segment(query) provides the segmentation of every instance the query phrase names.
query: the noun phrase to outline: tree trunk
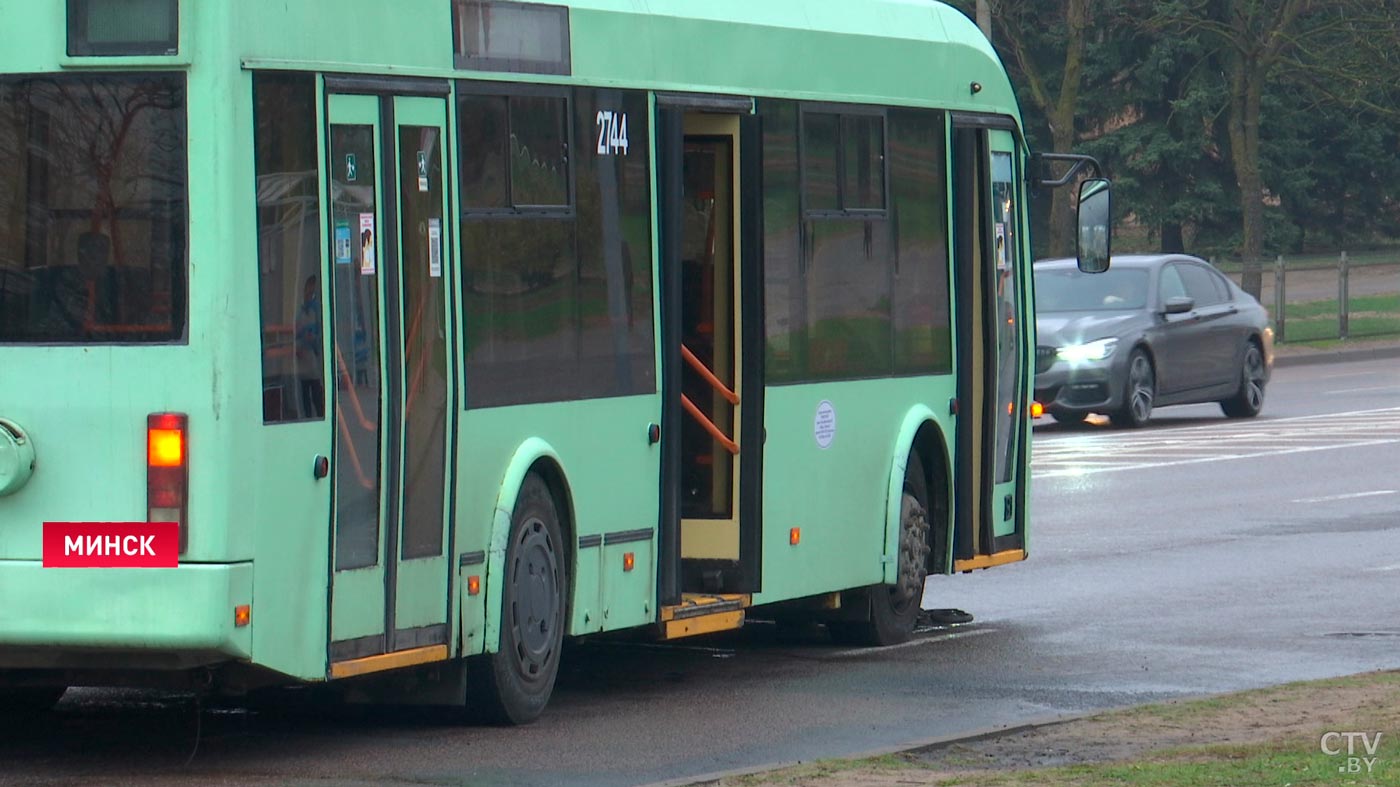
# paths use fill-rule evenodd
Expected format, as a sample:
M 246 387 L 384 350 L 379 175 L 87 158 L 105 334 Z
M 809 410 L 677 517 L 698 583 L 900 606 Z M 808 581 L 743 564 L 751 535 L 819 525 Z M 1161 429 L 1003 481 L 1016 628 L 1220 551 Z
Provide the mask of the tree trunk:
M 1160 253 L 1184 253 L 1185 249 L 1184 245 L 1183 228 L 1181 222 L 1163 222 L 1160 228 Z
M 1064 71 L 1058 97 L 1052 106 L 1045 107 L 1052 137 L 1053 151 L 1061 153 L 1073 152 L 1077 138 L 1075 122 L 1078 95 L 1082 80 L 1088 21 L 1088 0 L 1069 0 L 1066 7 L 1066 22 L 1068 33 Z M 1076 253 L 1076 237 L 1073 204 L 1075 183 L 1065 188 L 1055 190 L 1051 206 L 1049 252 L 1055 256 L 1068 256 Z
M 1261 258 L 1264 232 L 1263 189 L 1260 161 L 1260 122 L 1262 90 L 1264 73 L 1254 55 L 1234 55 L 1228 60 L 1231 92 L 1228 126 L 1231 145 L 1231 159 L 1238 185 L 1242 220 L 1242 241 L 1240 250 L 1243 260 L 1242 288 L 1257 298 L 1261 289 Z
M 1050 217 L 1050 237 L 1048 251 L 1051 256 L 1073 256 L 1076 252 L 1076 232 L 1073 199 L 1078 185 L 1071 182 L 1068 186 L 1053 190 Z M 1052 133 L 1053 148 L 1055 152 L 1072 152 L 1075 141 L 1072 117 L 1062 125 L 1057 123 Z

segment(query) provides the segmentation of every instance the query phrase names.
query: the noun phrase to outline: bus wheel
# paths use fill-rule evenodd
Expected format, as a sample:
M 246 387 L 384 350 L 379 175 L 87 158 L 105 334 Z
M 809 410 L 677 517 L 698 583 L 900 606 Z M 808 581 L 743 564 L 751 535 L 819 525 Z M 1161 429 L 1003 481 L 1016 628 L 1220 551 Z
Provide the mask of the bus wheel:
M 870 612 L 869 620 L 857 622 L 834 622 L 829 626 L 833 639 L 839 642 L 877 646 L 899 644 L 911 638 L 920 611 L 929 554 L 928 487 L 922 464 L 917 454 L 911 454 L 905 477 L 901 508 L 898 568 L 896 585 L 874 585 L 857 592 L 855 600 L 859 603 L 868 601 Z
M 66 692 L 66 687 L 23 687 L 21 688 L 0 689 L 0 707 L 7 711 L 12 720 L 45 712 L 53 708 Z
M 502 598 L 500 646 L 497 652 L 486 657 L 482 676 L 486 685 L 481 709 L 487 720 L 497 723 L 518 725 L 533 722 L 541 715 L 550 697 L 558 672 L 565 625 L 565 599 L 569 581 L 566 556 L 555 500 L 541 477 L 531 473 L 524 481 L 514 511 L 506 558 Z

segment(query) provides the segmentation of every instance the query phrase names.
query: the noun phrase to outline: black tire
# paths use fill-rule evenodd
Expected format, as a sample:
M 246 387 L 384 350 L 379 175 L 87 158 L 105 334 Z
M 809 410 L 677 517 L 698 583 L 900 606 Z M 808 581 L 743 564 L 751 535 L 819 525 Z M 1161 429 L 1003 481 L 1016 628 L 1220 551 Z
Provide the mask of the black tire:
M 1224 414 L 1231 418 L 1251 418 L 1257 416 L 1262 409 L 1265 397 L 1266 373 L 1263 355 L 1258 345 L 1251 341 L 1246 345 L 1241 373 L 1240 386 L 1234 396 L 1219 403 Z
M 506 556 L 502 600 L 500 648 L 482 659 L 477 671 L 484 684 L 479 715 L 488 722 L 520 726 L 537 720 L 547 705 L 558 673 L 566 618 L 566 597 L 568 586 L 568 564 L 556 503 L 546 483 L 533 473 L 526 477 L 516 502 Z
M 1155 370 L 1146 352 L 1140 348 L 1136 348 L 1130 356 L 1122 403 L 1119 409 L 1109 416 L 1114 425 L 1127 428 L 1141 428 L 1151 417 L 1156 388 L 1155 381 Z
M 904 492 L 901 504 L 901 525 L 898 580 L 895 585 L 874 585 L 848 593 L 842 602 L 869 606 L 869 620 L 831 622 L 828 626 L 832 639 L 838 643 L 871 646 L 886 646 L 906 642 L 911 638 L 920 613 L 930 547 L 928 518 L 929 500 L 928 482 L 921 461 L 916 453 L 911 453 L 904 482 Z
M 1050 415 L 1057 423 L 1068 425 L 1075 425 L 1083 423 L 1086 419 L 1089 413 L 1081 412 L 1051 412 Z
M 0 689 L 0 721 L 7 723 L 15 723 L 49 711 L 60 701 L 66 691 L 66 687 L 21 687 L 15 688 Z

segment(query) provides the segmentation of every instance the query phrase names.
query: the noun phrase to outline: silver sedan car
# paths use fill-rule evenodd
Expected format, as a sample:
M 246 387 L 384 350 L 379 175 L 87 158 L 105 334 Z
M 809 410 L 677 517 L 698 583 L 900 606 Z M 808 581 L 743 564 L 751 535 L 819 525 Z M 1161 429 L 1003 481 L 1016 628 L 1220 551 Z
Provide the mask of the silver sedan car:
M 1264 307 L 1205 261 L 1185 255 L 1115 256 L 1108 271 L 1098 274 L 1081 274 L 1074 260 L 1042 260 L 1034 265 L 1037 333 L 1035 399 L 1058 422 L 1079 422 L 1091 413 L 1106 414 L 1118 426 L 1137 427 L 1146 423 L 1157 406 L 1218 401 L 1226 416 L 1245 419 L 1261 412 L 1273 362 L 1273 334 Z

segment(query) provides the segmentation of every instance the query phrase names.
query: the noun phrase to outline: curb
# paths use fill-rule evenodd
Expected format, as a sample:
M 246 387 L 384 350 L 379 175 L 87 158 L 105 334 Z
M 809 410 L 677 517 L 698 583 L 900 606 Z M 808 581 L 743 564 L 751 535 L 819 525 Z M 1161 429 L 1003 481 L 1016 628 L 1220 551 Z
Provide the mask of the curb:
M 1384 359 L 1400 358 L 1400 345 L 1387 346 L 1355 349 L 1347 349 L 1334 351 L 1326 350 L 1295 355 L 1278 355 L 1276 350 L 1274 368 Z
M 923 739 L 842 755 L 838 757 L 775 762 L 649 783 L 643 787 L 689 787 L 715 784 L 724 779 L 758 774 L 811 763 L 826 759 L 849 760 L 861 759 L 979 740 L 1024 732 L 1076 721 L 1104 713 L 1113 709 L 1100 709 L 1078 713 L 1060 714 L 1008 725 L 988 727 L 965 732 Z

